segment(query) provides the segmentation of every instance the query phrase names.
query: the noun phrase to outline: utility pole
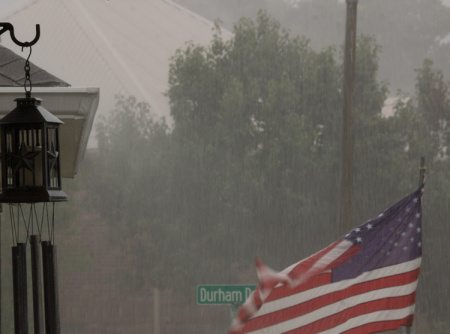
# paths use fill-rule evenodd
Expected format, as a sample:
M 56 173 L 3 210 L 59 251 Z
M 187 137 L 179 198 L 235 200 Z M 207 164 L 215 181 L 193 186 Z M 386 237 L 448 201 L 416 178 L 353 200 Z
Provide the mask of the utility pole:
M 354 89 L 355 73 L 356 51 L 356 34 L 357 12 L 357 6 L 358 0 L 346 0 L 347 11 L 346 16 L 346 25 L 344 59 L 343 107 L 342 130 L 341 144 L 342 144 L 340 197 L 339 218 L 339 237 L 343 235 L 353 228 L 353 224 L 352 220 L 353 214 L 353 167 L 354 145 Z

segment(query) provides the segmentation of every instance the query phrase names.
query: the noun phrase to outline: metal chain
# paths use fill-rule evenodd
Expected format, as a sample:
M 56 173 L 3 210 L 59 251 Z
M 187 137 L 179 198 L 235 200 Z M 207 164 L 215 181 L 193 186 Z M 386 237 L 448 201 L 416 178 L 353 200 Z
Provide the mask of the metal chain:
M 31 97 L 32 85 L 32 83 L 30 77 L 30 64 L 29 59 L 31 55 L 32 49 L 30 45 L 30 51 L 27 59 L 26 60 L 24 68 L 25 74 L 24 87 L 26 95 L 27 98 Z M 27 90 L 27 89 L 27 84 L 29 88 L 29 90 Z

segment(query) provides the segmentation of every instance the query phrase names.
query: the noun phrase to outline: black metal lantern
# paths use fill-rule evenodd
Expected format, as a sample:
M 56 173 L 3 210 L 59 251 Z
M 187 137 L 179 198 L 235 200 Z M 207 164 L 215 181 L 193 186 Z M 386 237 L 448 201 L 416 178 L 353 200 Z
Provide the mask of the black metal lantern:
M 67 196 L 61 189 L 59 126 L 63 122 L 41 106 L 41 99 L 31 97 L 32 85 L 30 75 L 30 66 L 31 46 L 38 41 L 40 32 L 39 25 L 36 25 L 36 38 L 31 42 L 20 43 L 14 36 L 13 26 L 9 23 L 0 23 L 0 35 L 8 30 L 14 42 L 23 48 L 29 46 L 30 52 L 24 66 L 25 74 L 24 88 L 26 97 L 16 99 L 17 107 L 0 120 L 1 177 L 2 189 L 0 196 L 0 203 L 8 203 L 10 213 L 13 239 L 12 256 L 14 303 L 14 321 L 15 333 L 28 333 L 28 301 L 27 256 L 26 247 L 29 240 L 31 247 L 31 257 L 33 304 L 34 334 L 49 333 L 60 334 L 60 324 L 56 248 L 54 241 L 55 202 L 67 201 Z M 48 241 L 41 241 L 45 221 L 47 221 Z M 44 290 L 45 313 L 42 307 L 42 289 Z M 20 224 L 25 227 L 26 235 L 20 233 Z M 52 202 L 53 212 L 49 214 L 48 202 Z M 39 243 L 42 248 L 42 262 L 39 247 Z
M 2 192 L 0 196 L 0 203 L 26 203 L 67 201 L 67 195 L 62 191 L 61 186 L 59 130 L 59 125 L 63 123 L 55 116 L 41 106 L 41 99 L 28 97 L 16 99 L 17 107 L 0 120 L 1 144 L 1 158 Z

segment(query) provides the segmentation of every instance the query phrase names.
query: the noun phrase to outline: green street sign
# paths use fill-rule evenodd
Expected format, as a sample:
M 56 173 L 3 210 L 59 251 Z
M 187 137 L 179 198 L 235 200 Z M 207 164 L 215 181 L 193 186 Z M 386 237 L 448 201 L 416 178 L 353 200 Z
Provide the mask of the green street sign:
M 197 304 L 242 304 L 251 294 L 256 288 L 256 285 L 198 285 L 197 288 Z

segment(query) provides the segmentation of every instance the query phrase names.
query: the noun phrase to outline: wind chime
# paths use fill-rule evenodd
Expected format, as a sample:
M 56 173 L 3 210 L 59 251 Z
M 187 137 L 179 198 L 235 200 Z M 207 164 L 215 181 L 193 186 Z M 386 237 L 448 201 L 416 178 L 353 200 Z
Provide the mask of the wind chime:
M 60 334 L 60 326 L 56 248 L 54 241 L 55 202 L 67 201 L 67 195 L 62 191 L 61 184 L 59 145 L 59 125 L 63 123 L 43 107 L 40 99 L 31 97 L 32 85 L 30 75 L 30 63 L 31 47 L 39 40 L 40 28 L 36 24 L 36 38 L 31 42 L 19 42 L 14 36 L 13 26 L 9 23 L 0 23 L 0 35 L 9 30 L 12 39 L 16 44 L 30 51 L 24 67 L 25 75 L 24 85 L 25 97 L 16 99 L 17 107 L 0 120 L 1 164 L 1 185 L 0 203 L 8 203 L 11 220 L 13 243 L 12 252 L 15 334 L 28 334 L 27 259 L 27 245 L 30 244 L 32 283 L 34 334 Z

